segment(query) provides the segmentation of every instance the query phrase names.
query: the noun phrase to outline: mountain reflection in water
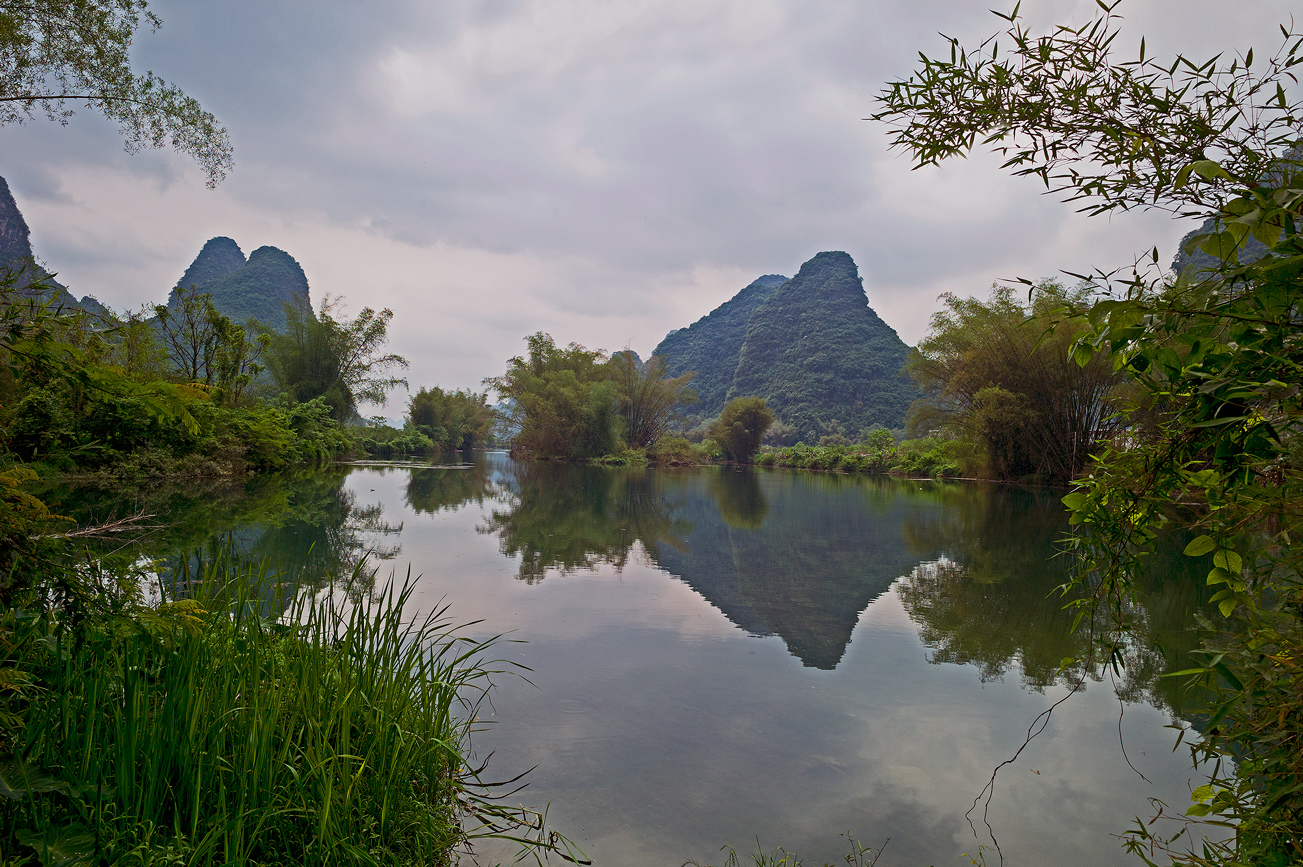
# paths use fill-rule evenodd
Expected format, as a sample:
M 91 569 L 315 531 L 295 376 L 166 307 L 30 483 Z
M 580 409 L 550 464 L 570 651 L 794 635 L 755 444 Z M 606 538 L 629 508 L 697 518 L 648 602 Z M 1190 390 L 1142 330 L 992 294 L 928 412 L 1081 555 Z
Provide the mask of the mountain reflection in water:
M 934 662 L 972 665 L 983 679 L 999 678 L 1014 669 L 1031 689 L 1105 676 L 1083 632 L 1074 633 L 1058 587 L 1069 577 L 1070 561 L 1059 552 L 1067 527 L 1059 491 L 724 467 L 654 470 L 511 461 L 501 454 L 480 454 L 448 465 L 413 468 L 368 467 L 366 471 L 406 478 L 403 500 L 419 516 L 479 506 L 484 515 L 477 532 L 497 538 L 500 553 L 516 561 L 517 577 L 526 584 L 608 565 L 618 574 L 631 560 L 656 566 L 688 584 L 737 626 L 755 636 L 777 636 L 806 667 L 833 671 L 843 658 L 862 612 L 896 582 L 903 607 L 916 624 Z M 383 503 L 364 503 L 344 485 L 351 468 L 338 467 L 299 476 L 129 491 L 59 487 L 45 492 L 55 510 L 85 520 L 137 511 L 165 518 L 122 557 L 158 561 L 162 577 L 191 572 L 199 559 L 233 549 L 249 562 L 281 569 L 300 587 L 319 588 L 349 573 L 363 558 L 399 558 L 403 523 L 386 517 Z M 1207 601 L 1203 582 L 1184 572 L 1187 558 L 1158 559 L 1143 585 L 1145 602 L 1128 612 L 1119 695 L 1177 709 L 1177 684 L 1159 675 L 1186 665 L 1182 657 L 1196 644 L 1191 615 Z

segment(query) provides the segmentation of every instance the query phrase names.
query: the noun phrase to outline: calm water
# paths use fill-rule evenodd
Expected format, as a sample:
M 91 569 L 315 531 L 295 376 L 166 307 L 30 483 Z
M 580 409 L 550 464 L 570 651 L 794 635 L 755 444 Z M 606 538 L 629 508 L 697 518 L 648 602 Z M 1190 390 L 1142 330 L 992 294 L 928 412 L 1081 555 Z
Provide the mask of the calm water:
M 1173 753 L 1173 723 L 1188 727 L 1177 690 L 1159 674 L 1182 666 L 1200 581 L 1161 570 L 1149 579 L 1152 605 L 1136 611 L 1130 662 L 1118 676 L 1063 659 L 1085 653 L 1050 591 L 1066 577 L 1053 543 L 1066 529 L 1056 495 L 979 486 L 739 470 L 643 471 L 515 463 L 493 453 L 466 467 L 346 467 L 293 480 L 122 497 L 120 492 L 55 491 L 51 496 L 65 512 L 96 518 L 141 507 L 170 521 L 147 542 L 146 555 L 177 564 L 180 553 L 233 540 L 249 557 L 287 564 L 318 587 L 369 550 L 381 559 L 381 572 L 417 575 L 414 605 L 426 610 L 443 603 L 477 635 L 509 633 L 499 655 L 532 668 L 529 679 L 501 678 L 476 749 L 500 779 L 534 766 L 529 787 L 512 800 L 550 808 L 550 820 L 601 865 L 679 865 L 688 858 L 720 863 L 719 847 L 787 846 L 813 865 L 842 859 L 845 832 L 874 847 L 891 838 L 879 865 L 963 865 L 995 836 L 1009 866 L 1133 863 L 1116 836 L 1157 797 L 1183 810 L 1192 784 L 1185 748 Z M 986 819 L 964 817 L 996 765 L 1016 752 L 1034 718 L 1081 683 L 1015 764 L 1001 770 Z M 504 853 L 483 849 L 487 864 Z

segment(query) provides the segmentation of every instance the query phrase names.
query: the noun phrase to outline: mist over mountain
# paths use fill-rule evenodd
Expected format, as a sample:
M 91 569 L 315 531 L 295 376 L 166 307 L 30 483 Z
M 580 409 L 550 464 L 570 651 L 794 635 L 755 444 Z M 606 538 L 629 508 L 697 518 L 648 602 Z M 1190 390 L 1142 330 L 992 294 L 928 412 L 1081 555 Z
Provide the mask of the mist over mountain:
M 194 287 L 210 295 L 217 310 L 235 322 L 243 322 L 252 317 L 277 331 L 285 328 L 285 304 L 311 306 L 309 285 L 303 269 L 291 255 L 275 247 L 264 246 L 254 250 L 246 260 L 238 244 L 232 239 L 220 236 L 209 240 L 188 268 L 169 296 L 169 307 L 179 303 L 178 290 Z
M 710 314 L 688 328 L 670 332 L 653 353 L 666 358 L 672 376 L 696 369 L 698 376 L 694 382 L 702 402 L 695 410 L 697 420 L 717 415 L 729 399 L 740 396 L 764 397 L 780 421 L 795 428 L 795 436 L 811 441 L 836 432 L 852 438 L 871 427 L 902 428 L 907 408 L 920 395 L 901 370 L 911 350 L 869 305 L 855 262 L 847 253 L 834 251 L 816 254 L 789 280 L 775 274 L 760 278 Z

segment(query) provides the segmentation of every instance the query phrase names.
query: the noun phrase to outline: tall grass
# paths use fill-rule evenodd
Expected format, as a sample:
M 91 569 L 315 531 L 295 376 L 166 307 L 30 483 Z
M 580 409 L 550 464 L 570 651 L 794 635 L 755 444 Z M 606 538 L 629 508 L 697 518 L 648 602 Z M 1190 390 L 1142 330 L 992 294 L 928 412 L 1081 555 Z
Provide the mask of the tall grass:
M 356 602 L 294 595 L 283 612 L 255 573 L 220 563 L 206 567 L 205 594 L 68 626 L 53 616 L 9 611 L 0 630 L 0 670 L 16 672 L 5 711 L 23 724 L 0 737 L 0 830 L 0 859 L 7 865 L 360 865 L 449 864 L 472 833 L 532 840 L 554 849 L 565 842 L 545 835 L 537 814 L 512 815 L 478 793 L 466 753 L 476 707 L 488 688 L 490 643 L 457 636 L 443 608 L 410 623 L 401 619 L 411 586 L 390 584 Z

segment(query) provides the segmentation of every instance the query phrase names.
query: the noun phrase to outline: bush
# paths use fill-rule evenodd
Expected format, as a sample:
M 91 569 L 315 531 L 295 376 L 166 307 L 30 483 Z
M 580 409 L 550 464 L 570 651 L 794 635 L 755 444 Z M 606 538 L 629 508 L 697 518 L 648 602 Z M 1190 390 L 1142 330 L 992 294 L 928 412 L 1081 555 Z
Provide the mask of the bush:
M 740 397 L 732 400 L 726 405 L 718 420 L 709 427 L 709 438 L 718 443 L 723 455 L 733 463 L 750 463 L 760 447 L 763 437 L 775 418 L 762 397 Z

